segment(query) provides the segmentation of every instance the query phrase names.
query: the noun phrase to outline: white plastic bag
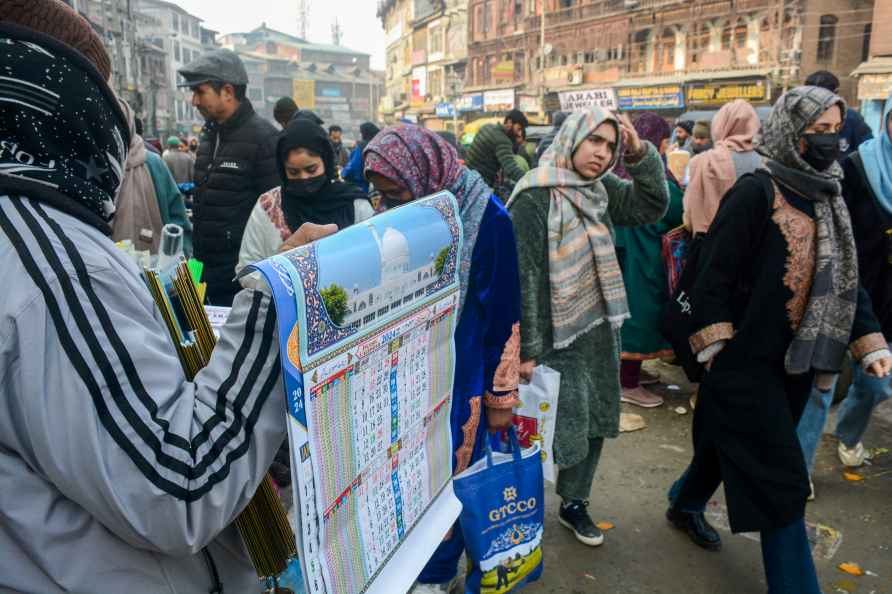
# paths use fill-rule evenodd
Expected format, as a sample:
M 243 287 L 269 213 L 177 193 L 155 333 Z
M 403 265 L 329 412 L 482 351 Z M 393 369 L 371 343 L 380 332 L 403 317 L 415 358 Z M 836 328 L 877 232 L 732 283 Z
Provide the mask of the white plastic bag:
M 544 365 L 540 365 L 534 368 L 530 383 L 520 383 L 519 388 L 519 398 L 521 403 L 515 412 L 514 421 L 517 435 L 522 447 L 530 447 L 534 441 L 540 443 L 543 463 L 543 476 L 545 480 L 554 483 L 556 478 L 556 473 L 553 455 L 553 443 L 560 384 L 560 373 Z

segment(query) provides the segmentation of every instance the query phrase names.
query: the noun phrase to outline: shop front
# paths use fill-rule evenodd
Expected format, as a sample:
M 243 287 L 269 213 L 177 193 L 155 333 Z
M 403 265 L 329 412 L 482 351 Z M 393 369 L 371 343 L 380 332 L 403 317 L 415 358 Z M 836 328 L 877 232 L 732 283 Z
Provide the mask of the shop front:
M 862 65 L 852 74 L 858 77 L 858 99 L 860 103 L 860 112 L 866 123 L 872 128 L 874 136 L 878 136 L 881 132 L 882 124 L 882 117 L 886 101 L 892 93 L 892 59 L 886 58 L 879 58 Z

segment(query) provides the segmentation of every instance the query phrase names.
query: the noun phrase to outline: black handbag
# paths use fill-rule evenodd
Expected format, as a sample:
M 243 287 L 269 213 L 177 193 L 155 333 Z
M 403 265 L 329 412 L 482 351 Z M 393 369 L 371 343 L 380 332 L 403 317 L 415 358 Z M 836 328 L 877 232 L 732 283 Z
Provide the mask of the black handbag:
M 684 266 L 678 279 L 676 290 L 666 304 L 661 322 L 660 329 L 663 336 L 672 347 L 677 361 L 690 381 L 696 383 L 701 381 L 705 371 L 703 364 L 699 363 L 690 346 L 689 338 L 693 332 L 693 305 L 690 295 L 696 281 L 698 269 L 698 261 L 706 239 L 701 233 L 691 239 L 687 252 Z

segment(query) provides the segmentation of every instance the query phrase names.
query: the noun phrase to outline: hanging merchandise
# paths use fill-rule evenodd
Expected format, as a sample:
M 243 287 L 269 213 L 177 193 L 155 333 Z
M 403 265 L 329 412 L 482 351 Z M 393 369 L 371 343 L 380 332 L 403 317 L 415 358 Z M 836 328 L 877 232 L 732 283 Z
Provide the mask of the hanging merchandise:
M 217 340 L 198 293 L 192 271 L 196 266 L 191 267 L 181 258 L 165 268 L 145 268 L 144 273 L 145 281 L 166 325 L 187 377 L 191 381 L 209 361 Z M 295 537 L 271 479 L 268 474 L 261 483 L 255 495 L 235 523 L 244 541 L 258 576 L 271 592 L 277 589 L 277 576 L 285 571 L 290 561 L 297 556 Z M 176 251 L 176 239 L 172 237 L 172 250 Z

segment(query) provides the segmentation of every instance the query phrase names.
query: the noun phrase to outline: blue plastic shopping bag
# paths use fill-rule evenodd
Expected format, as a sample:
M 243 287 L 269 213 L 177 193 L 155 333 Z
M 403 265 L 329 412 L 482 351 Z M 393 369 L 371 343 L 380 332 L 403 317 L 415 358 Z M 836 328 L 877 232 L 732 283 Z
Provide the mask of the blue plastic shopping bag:
M 486 445 L 486 456 L 453 479 L 455 493 L 464 506 L 459 519 L 470 564 L 465 590 L 466 594 L 499 594 L 516 590 L 540 577 L 543 566 L 541 546 L 544 516 L 544 491 L 541 455 L 539 445 L 521 451 L 515 432 L 511 429 L 509 436 L 511 447 L 511 453 L 493 453 L 488 439 Z

